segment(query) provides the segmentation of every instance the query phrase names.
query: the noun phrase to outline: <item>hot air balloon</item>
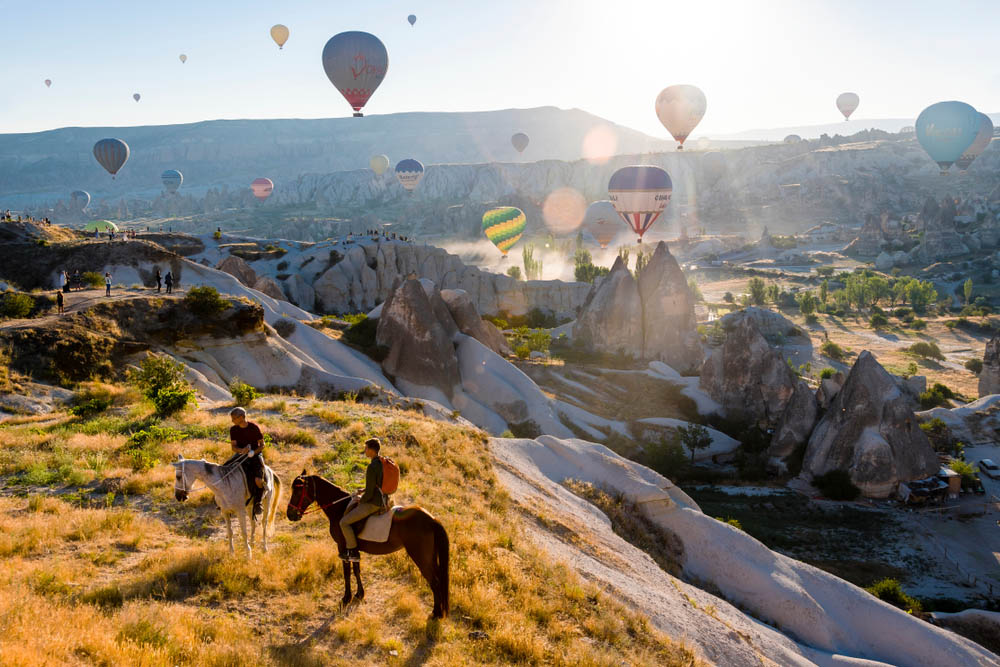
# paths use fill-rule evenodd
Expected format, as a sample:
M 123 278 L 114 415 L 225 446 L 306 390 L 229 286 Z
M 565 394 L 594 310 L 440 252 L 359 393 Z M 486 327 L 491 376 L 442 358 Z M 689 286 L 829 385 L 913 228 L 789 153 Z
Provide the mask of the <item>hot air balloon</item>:
M 183 175 L 178 170 L 170 169 L 165 171 L 160 175 L 164 186 L 168 193 L 172 194 L 177 192 L 183 181 Z
M 682 150 L 684 141 L 698 124 L 704 115 L 707 107 L 707 102 L 705 96 L 701 90 L 694 86 L 688 85 L 673 85 L 661 91 L 655 100 L 655 111 L 660 121 L 679 144 L 678 150 Z
M 955 163 L 962 171 L 966 171 L 974 160 L 986 150 L 992 141 L 994 126 L 990 118 L 985 114 L 980 113 L 980 127 L 976 137 L 971 144 L 955 162 Z
M 85 210 L 91 201 L 91 197 L 89 193 L 81 190 L 71 192 L 70 199 L 71 206 L 74 210 L 81 211 Z
M 485 212 L 482 219 L 482 228 L 486 236 L 501 252 L 505 257 L 512 246 L 522 237 L 526 224 L 525 214 L 517 207 L 498 207 Z
M 186 62 L 188 58 L 185 54 L 181 54 L 180 53 L 179 58 L 183 65 Z
M 396 175 L 401 185 L 408 191 L 412 192 L 417 186 L 422 179 L 424 174 L 424 166 L 417 160 L 408 158 L 400 161 L 395 168 Z
M 322 64 L 328 78 L 349 103 L 354 111 L 354 117 L 362 117 L 361 110 L 385 77 L 388 65 L 388 57 L 384 44 L 376 37 L 366 32 L 351 31 L 336 34 L 325 45 L 322 55 Z
M 937 162 L 943 174 L 969 148 L 978 135 L 981 125 L 980 114 L 970 105 L 957 101 L 947 101 L 934 104 L 924 109 L 918 117 L 915 124 L 917 139 L 931 158 Z
M 274 186 L 273 182 L 267 178 L 261 177 L 256 179 L 251 183 L 251 187 L 253 194 L 258 200 L 263 201 L 267 199 L 272 194 Z
M 511 136 L 511 142 L 514 148 L 521 154 L 529 144 L 529 138 L 524 132 L 518 132 Z
M 112 230 L 117 232 L 119 229 L 118 225 L 113 222 L 106 220 L 93 220 L 85 225 L 84 230 L 92 232 L 96 230 L 105 231 Z
M 622 167 L 612 175 L 608 185 L 609 198 L 619 215 L 639 237 L 640 244 L 643 235 L 657 219 L 670 200 L 672 192 L 672 182 L 667 172 L 659 167 L 644 165 Z
M 141 95 L 138 93 L 134 93 L 133 96 L 132 96 L 135 101 L 135 102 L 139 102 L 141 98 Z
M 104 138 L 95 143 L 93 150 L 95 157 L 101 166 L 105 168 L 112 176 L 113 178 L 124 165 L 129 158 L 130 152 L 128 145 L 122 140 L 114 138 Z
M 47 86 L 45 87 L 50 87 L 52 83 L 51 79 L 46 79 L 45 78 L 44 83 Z
M 802 139 L 799 135 L 795 134 L 790 134 L 785 137 L 783 141 L 786 144 L 796 144 L 802 141 Z
M 279 49 L 283 49 L 283 46 L 287 41 L 289 37 L 289 29 L 285 26 L 281 24 L 276 24 L 270 28 L 270 34 L 275 43 L 279 46 Z
M 408 23 L 412 26 L 414 25 L 417 19 L 418 18 L 414 15 L 412 14 L 407 17 Z
M 850 92 L 846 92 L 841 94 L 837 97 L 836 104 L 838 108 L 844 116 L 846 121 L 848 120 L 851 114 L 855 111 L 859 104 L 859 97 L 857 94 Z
M 592 202 L 588 207 L 584 217 L 583 226 L 594 238 L 602 249 L 607 247 L 620 230 L 620 218 L 612 202 L 605 200 Z
M 370 160 L 370 166 L 376 175 L 380 176 L 390 167 L 390 161 L 387 155 L 375 155 Z

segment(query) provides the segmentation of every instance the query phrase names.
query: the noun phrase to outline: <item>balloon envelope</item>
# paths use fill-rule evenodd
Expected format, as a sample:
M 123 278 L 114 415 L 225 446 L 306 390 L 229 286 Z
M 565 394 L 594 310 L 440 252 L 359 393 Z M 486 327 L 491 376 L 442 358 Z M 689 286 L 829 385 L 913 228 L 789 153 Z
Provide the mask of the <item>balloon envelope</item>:
M 667 172 L 658 167 L 648 165 L 624 166 L 612 175 L 608 185 L 609 198 L 620 217 L 638 234 L 640 243 L 643 235 L 657 219 L 669 202 L 672 194 L 672 182 Z
M 95 143 L 93 150 L 95 157 L 101 166 L 103 167 L 114 177 L 123 166 L 129 158 L 130 152 L 128 145 L 122 140 L 114 138 L 104 138 Z
M 526 219 L 523 211 L 515 207 L 499 207 L 486 211 L 482 219 L 482 229 L 487 238 L 506 256 L 511 247 L 522 237 L 526 224 Z
M 270 30 L 270 34 L 273 40 L 279 46 L 279 50 L 283 48 L 284 43 L 286 43 L 289 37 L 289 29 L 285 26 L 281 24 L 275 24 Z
M 133 99 L 137 102 L 139 102 L 141 95 L 138 93 L 134 93 L 133 95 Z
M 72 192 L 70 196 L 71 207 L 75 210 L 82 211 L 88 206 L 91 200 L 91 196 L 88 192 L 80 190 Z
M 408 22 L 411 26 L 414 25 L 417 19 L 415 15 L 412 14 L 407 17 Z
M 799 135 L 795 134 L 790 134 L 785 137 L 783 141 L 787 144 L 794 144 L 798 143 L 802 141 L 802 139 Z
M 837 107 L 845 117 L 846 121 L 850 116 L 859 105 L 859 96 L 852 92 L 846 92 L 838 95 L 836 102 Z
M 262 177 L 256 179 L 251 183 L 251 187 L 253 194 L 258 200 L 263 201 L 267 199 L 272 194 L 274 186 L 273 182 L 267 178 Z
M 514 148 L 521 154 L 529 144 L 529 136 L 522 132 L 518 132 L 511 136 L 511 142 Z
M 91 231 L 99 230 L 104 231 L 111 230 L 118 231 L 119 227 L 114 223 L 107 220 L 95 220 L 86 224 L 84 228 L 85 231 Z
M 168 193 L 175 193 L 181 185 L 183 181 L 183 175 L 177 170 L 170 169 L 163 172 L 161 178 L 164 186 Z
M 599 244 L 601 248 L 606 248 L 620 230 L 620 218 L 612 202 L 608 200 L 604 200 L 591 203 L 585 213 L 583 225 Z
M 370 160 L 370 167 L 379 177 L 390 167 L 390 159 L 385 155 L 375 155 Z
M 46 86 L 46 87 L 50 87 L 52 82 L 50 79 L 45 79 L 44 82 Z
M 683 149 L 683 143 L 704 116 L 707 106 L 707 101 L 702 91 L 695 86 L 687 85 L 674 85 L 662 90 L 657 97 L 655 103 L 655 111 L 660 121 L 679 144 L 679 149 Z
M 179 57 L 179 58 L 182 63 L 186 63 L 188 57 L 184 54 L 180 54 Z
M 917 138 L 921 145 L 930 156 L 945 172 L 969 148 L 978 135 L 981 125 L 980 114 L 970 105 L 957 101 L 947 101 L 934 104 L 924 109 L 918 117 L 915 126 Z
M 361 110 L 381 83 L 387 73 L 388 57 L 384 44 L 375 36 L 365 32 L 350 31 L 334 35 L 325 45 L 322 55 L 322 62 L 325 73 L 331 82 L 346 99 L 358 117 L 362 116 Z
M 980 113 L 980 127 L 976 137 L 971 144 L 954 163 L 963 171 L 967 170 L 973 161 L 987 149 L 991 142 L 994 130 L 994 126 L 990 118 L 985 114 Z
M 395 166 L 395 171 L 397 178 L 403 187 L 409 191 L 413 191 L 422 179 L 424 174 L 424 167 L 420 162 L 414 159 L 403 159 Z

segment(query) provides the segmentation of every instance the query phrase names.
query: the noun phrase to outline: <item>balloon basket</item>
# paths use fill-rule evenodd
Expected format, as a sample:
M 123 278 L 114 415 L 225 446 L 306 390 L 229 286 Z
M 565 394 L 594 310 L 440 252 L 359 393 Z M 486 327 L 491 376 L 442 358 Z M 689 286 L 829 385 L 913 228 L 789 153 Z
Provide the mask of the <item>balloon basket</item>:
M 363 117 L 363 113 L 359 111 L 357 111 L 353 113 L 353 117 Z

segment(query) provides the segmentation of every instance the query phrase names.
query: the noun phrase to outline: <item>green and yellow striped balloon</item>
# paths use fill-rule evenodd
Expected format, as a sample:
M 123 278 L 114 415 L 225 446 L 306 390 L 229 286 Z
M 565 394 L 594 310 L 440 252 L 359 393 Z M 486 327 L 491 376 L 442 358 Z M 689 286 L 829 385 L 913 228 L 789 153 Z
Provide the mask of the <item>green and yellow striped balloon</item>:
M 525 213 L 516 207 L 499 207 L 487 211 L 482 217 L 482 228 L 487 238 L 506 256 L 511 247 L 522 237 L 526 224 Z

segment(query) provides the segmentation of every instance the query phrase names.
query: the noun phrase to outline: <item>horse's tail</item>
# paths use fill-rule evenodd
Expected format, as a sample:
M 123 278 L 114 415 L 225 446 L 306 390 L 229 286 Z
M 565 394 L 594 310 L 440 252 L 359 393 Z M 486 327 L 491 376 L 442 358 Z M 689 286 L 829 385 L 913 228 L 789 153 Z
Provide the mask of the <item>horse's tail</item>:
M 270 526 L 271 534 L 273 537 L 276 527 L 276 523 L 275 519 L 280 503 L 280 499 L 282 487 L 282 483 L 280 477 L 272 468 L 271 473 L 273 480 L 274 492 L 271 500 L 270 517 Z
M 439 521 L 434 520 L 433 525 L 436 579 L 441 608 L 442 617 L 447 617 L 449 613 L 449 540 L 446 530 Z

